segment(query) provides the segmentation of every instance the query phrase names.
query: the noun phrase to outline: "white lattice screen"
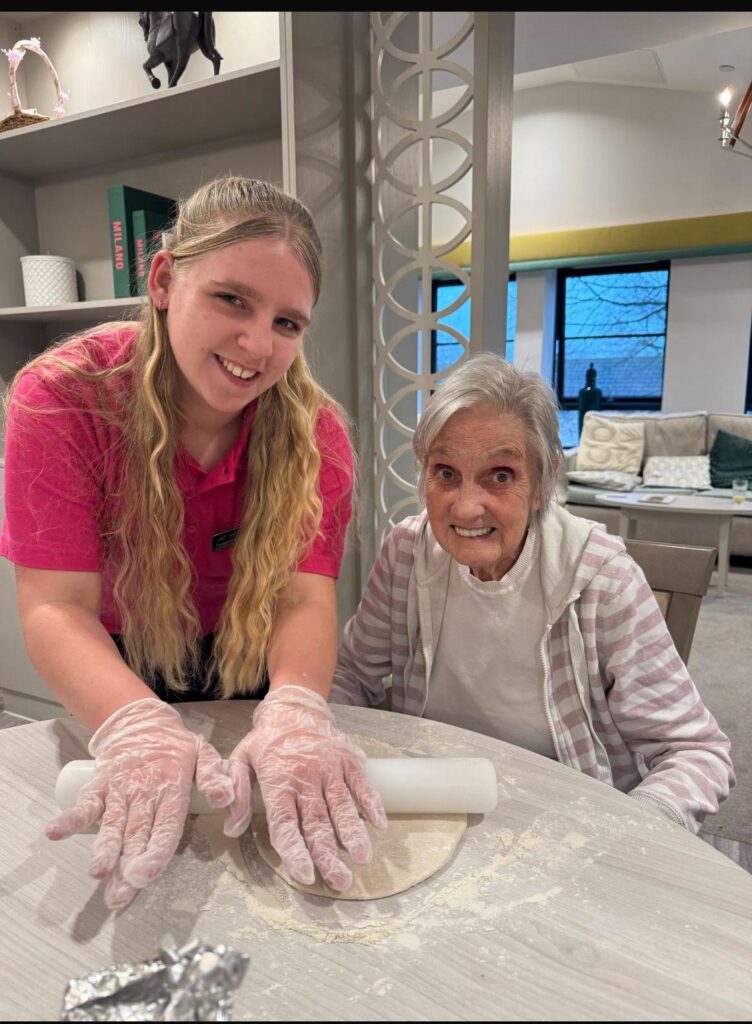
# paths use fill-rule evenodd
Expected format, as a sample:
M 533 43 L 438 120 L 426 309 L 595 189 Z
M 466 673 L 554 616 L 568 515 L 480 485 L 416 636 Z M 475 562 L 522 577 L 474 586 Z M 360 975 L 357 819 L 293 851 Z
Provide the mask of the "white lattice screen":
M 439 328 L 459 343 L 462 360 L 472 351 L 491 347 L 503 353 L 508 253 L 509 139 L 511 86 L 513 15 L 476 12 L 371 12 L 372 154 L 373 158 L 374 390 L 375 533 L 377 545 L 392 526 L 417 510 L 411 440 L 423 404 L 446 371 L 431 372 L 432 333 Z M 465 288 L 451 306 L 432 312 L 432 280 L 441 275 L 457 277 Z M 483 310 L 473 309 L 471 337 L 439 320 L 471 300 Z M 473 238 L 473 277 L 450 256 L 454 249 Z M 496 273 L 496 288 L 486 286 Z

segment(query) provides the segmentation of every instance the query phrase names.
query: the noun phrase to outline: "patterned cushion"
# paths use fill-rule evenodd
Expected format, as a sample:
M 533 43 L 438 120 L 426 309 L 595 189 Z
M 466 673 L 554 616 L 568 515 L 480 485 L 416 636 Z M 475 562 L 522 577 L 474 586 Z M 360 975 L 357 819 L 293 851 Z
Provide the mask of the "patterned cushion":
M 698 456 L 654 456 L 646 459 L 643 474 L 644 486 L 678 487 L 685 488 L 707 489 L 711 488 L 710 475 L 710 455 L 700 455 Z
M 576 470 L 567 472 L 567 477 L 570 482 L 585 484 L 597 488 L 603 488 L 616 491 L 630 491 L 641 482 L 641 478 L 636 475 L 615 470 Z
M 635 475 L 639 474 L 644 448 L 644 424 L 640 421 L 626 422 L 590 412 L 584 418 L 576 464 L 576 470 L 614 470 Z
M 688 455 L 703 454 L 710 450 L 706 443 L 708 427 L 708 414 L 702 411 L 685 412 L 681 413 L 615 412 L 598 412 L 597 415 L 617 423 L 643 423 L 645 440 L 643 458 L 658 455 Z M 739 433 L 743 431 L 720 424 L 725 429 L 732 429 Z M 585 419 L 587 423 L 587 417 L 595 413 L 587 413 Z

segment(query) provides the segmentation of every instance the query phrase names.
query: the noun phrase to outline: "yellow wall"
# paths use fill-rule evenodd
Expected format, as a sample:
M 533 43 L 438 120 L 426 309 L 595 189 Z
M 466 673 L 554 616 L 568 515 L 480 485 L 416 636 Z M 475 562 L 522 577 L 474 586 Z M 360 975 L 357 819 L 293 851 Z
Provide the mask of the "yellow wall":
M 622 256 L 626 259 L 663 259 L 680 256 L 721 254 L 752 250 L 752 212 L 739 213 L 586 229 L 517 236 L 510 239 L 510 269 L 529 269 L 581 262 L 597 262 L 604 258 L 617 263 Z M 445 256 L 445 261 L 467 267 L 471 266 L 471 241 L 469 240 Z

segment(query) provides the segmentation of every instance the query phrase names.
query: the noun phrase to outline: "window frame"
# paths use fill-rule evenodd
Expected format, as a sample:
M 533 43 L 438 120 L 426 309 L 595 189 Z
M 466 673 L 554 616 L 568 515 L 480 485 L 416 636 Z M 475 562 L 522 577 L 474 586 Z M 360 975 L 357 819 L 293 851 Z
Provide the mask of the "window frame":
M 661 375 L 661 388 L 659 396 L 617 396 L 603 399 L 603 409 L 617 411 L 661 411 L 665 380 L 665 368 L 671 273 L 671 260 L 623 264 L 612 264 L 587 267 L 563 267 L 558 269 L 556 287 L 555 330 L 552 380 L 561 410 L 574 410 L 578 408 L 578 395 L 566 398 L 563 393 L 565 374 L 566 346 L 564 336 L 566 313 L 566 283 L 569 278 L 597 276 L 654 271 L 667 271 L 665 312 L 666 316 L 666 327 L 664 334 L 663 364 Z
M 433 276 L 431 283 L 431 306 L 432 312 L 437 312 L 438 289 L 444 286 L 464 285 L 460 279 L 452 275 L 442 276 Z M 432 375 L 438 372 L 436 368 L 436 359 L 438 351 L 437 331 L 432 328 L 430 343 L 430 371 Z M 517 281 L 517 272 L 509 272 L 507 280 L 507 289 L 510 282 Z M 511 340 L 514 344 L 515 338 L 509 339 L 505 334 L 505 346 Z M 472 293 L 467 301 L 472 302 Z

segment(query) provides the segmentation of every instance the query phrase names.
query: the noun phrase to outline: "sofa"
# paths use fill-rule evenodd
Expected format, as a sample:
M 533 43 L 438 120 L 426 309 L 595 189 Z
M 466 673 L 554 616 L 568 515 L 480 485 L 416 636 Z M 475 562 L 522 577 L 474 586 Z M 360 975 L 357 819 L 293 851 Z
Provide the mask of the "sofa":
M 731 498 L 731 476 L 747 476 L 752 493 L 752 415 L 698 412 L 672 413 L 619 413 L 598 411 L 585 413 L 579 447 L 565 450 L 556 485 L 556 500 L 574 514 L 603 523 L 611 533 L 618 533 L 618 510 L 597 504 L 594 495 L 601 491 L 644 491 L 652 493 L 697 494 Z M 660 519 L 638 520 L 635 531 L 638 539 L 695 545 L 718 546 L 717 529 L 692 519 L 668 517 L 665 522 Z M 735 517 L 732 522 L 730 556 L 747 559 L 752 557 L 752 517 Z

